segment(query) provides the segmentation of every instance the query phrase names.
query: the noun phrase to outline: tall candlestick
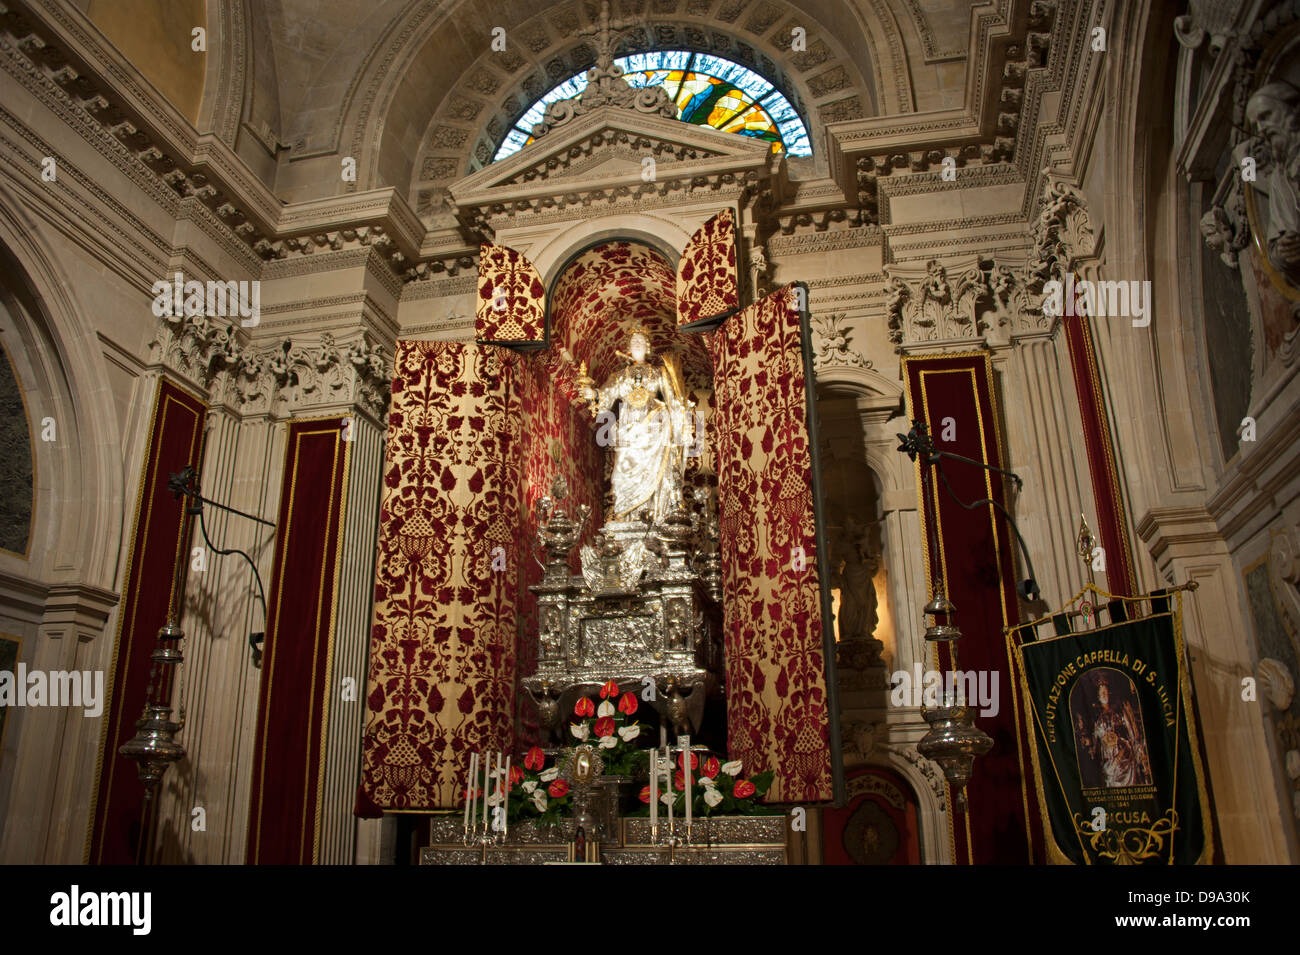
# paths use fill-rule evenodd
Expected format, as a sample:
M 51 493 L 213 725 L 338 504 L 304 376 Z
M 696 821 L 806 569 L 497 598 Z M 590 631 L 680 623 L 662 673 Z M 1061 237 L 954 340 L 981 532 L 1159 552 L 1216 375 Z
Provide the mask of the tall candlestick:
M 659 728 L 660 736 L 659 745 L 660 749 L 666 749 L 667 745 L 667 730 L 665 725 L 661 724 Z
M 689 837 L 692 818 L 692 784 L 690 735 L 684 735 L 680 737 L 682 749 L 685 801 L 685 810 L 684 814 L 687 836 Z
M 505 761 L 505 773 L 503 777 L 503 800 L 502 804 L 503 812 L 503 837 L 508 836 L 508 804 L 510 784 L 510 770 L 511 756 L 507 755 Z
M 659 767 L 658 752 L 652 748 L 649 753 L 650 767 L 650 782 L 649 786 L 650 798 L 650 813 L 652 840 L 657 836 L 658 818 L 658 777 Z
M 488 798 L 490 790 L 491 760 L 491 750 L 484 755 L 483 764 L 483 824 L 485 838 L 489 830 L 489 813 Z
M 479 753 L 471 753 L 469 773 L 467 779 L 467 802 L 466 809 L 467 831 L 472 834 L 477 825 L 477 817 L 476 813 L 477 805 L 476 791 L 477 783 L 477 772 L 479 761 Z

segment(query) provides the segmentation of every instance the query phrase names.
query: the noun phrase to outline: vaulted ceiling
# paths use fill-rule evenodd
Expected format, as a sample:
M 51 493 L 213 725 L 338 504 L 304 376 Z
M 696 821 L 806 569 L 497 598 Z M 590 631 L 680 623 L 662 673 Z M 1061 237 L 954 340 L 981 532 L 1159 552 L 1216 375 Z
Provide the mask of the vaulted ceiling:
M 446 186 L 489 161 L 506 130 L 543 92 L 594 62 L 598 0 L 253 0 L 186 0 L 193 17 L 205 16 L 209 35 L 207 58 L 190 50 L 189 37 L 179 27 L 155 37 L 132 34 L 129 18 L 164 0 L 83 0 L 87 14 L 183 112 L 194 114 L 195 72 L 204 73 L 198 121 L 232 144 L 282 200 L 291 202 L 384 185 L 395 186 L 431 225 L 445 211 Z M 1011 153 L 1025 71 L 1042 66 L 1057 7 L 1053 0 L 612 0 L 619 55 L 660 47 L 715 53 L 745 65 L 776 83 L 806 119 L 815 155 L 791 159 L 792 178 L 833 176 L 828 134 L 850 123 L 856 140 L 888 144 L 885 163 L 917 166 L 905 149 L 909 136 L 934 153 L 935 130 L 959 161 L 1001 161 Z M 345 156 L 357 161 L 357 182 L 346 182 L 338 172 Z M 141 44 L 174 46 L 153 57 Z

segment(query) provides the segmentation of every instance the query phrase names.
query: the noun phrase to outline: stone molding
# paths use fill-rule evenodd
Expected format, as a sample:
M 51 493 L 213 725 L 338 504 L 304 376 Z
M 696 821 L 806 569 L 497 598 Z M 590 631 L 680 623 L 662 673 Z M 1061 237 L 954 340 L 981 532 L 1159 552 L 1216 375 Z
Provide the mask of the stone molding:
M 201 316 L 163 317 L 149 346 L 151 363 L 170 369 L 206 394 L 213 405 L 224 405 L 244 415 L 267 414 L 286 418 L 321 406 L 354 405 L 381 422 L 387 409 L 392 370 L 387 349 L 373 341 L 371 333 L 363 329 L 339 343 L 329 331 L 308 340 L 283 339 L 263 346 L 248 340 L 245 333 L 231 322 Z

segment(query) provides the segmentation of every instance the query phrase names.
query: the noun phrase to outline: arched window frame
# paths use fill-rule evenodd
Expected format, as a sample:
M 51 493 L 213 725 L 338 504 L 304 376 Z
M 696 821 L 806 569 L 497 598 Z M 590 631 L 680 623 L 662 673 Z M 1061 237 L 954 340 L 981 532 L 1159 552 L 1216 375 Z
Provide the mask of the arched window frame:
M 724 130 L 738 119 L 758 109 L 773 123 L 782 150 L 793 156 L 812 156 L 808 127 L 803 118 L 778 86 L 748 67 L 713 54 L 682 50 L 657 50 L 626 55 L 616 59 L 615 63 L 623 70 L 629 85 L 636 87 L 662 85 L 678 106 L 678 118 L 685 122 L 693 122 L 682 116 L 681 90 L 693 75 L 711 78 L 728 84 L 743 95 L 745 101 L 728 114 L 706 125 Z M 514 154 L 532 141 L 532 127 L 541 120 L 549 103 L 579 96 L 587 86 L 587 72 L 582 71 L 556 85 L 531 105 L 505 134 L 493 157 L 494 162 Z M 740 135 L 748 135 L 740 130 L 730 130 Z M 675 79 L 670 78 L 673 73 L 681 74 Z

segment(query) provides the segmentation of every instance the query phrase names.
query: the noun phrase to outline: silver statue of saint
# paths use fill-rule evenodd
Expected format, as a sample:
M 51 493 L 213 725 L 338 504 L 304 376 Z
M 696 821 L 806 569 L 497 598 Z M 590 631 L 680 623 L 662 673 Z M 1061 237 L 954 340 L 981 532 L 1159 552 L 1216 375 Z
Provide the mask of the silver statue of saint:
M 664 354 L 658 364 L 648 362 L 650 343 L 645 330 L 637 329 L 629 339 L 628 364 L 598 389 L 585 374 L 585 363 L 579 379 L 579 397 L 589 403 L 594 417 L 618 407 L 614 441 L 614 463 L 611 481 L 614 500 L 612 523 L 646 518 L 656 524 L 682 505 L 682 489 L 686 449 L 692 445 L 694 402 L 686 396 L 679 360 L 674 354 Z

